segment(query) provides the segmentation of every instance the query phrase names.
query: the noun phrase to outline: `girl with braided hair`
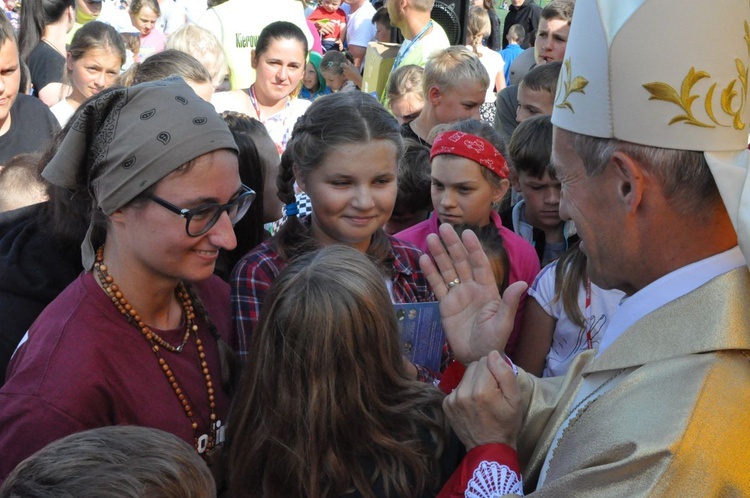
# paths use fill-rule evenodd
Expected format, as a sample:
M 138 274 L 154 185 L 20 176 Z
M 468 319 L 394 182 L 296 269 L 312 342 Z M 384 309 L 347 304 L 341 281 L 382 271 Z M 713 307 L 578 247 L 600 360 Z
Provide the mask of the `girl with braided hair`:
M 236 347 L 244 364 L 248 361 L 248 345 L 259 316 L 262 303 L 276 277 L 295 258 L 323 246 L 341 244 L 356 248 L 377 262 L 390 291 L 392 301 L 398 303 L 433 301 L 433 295 L 417 263 L 421 251 L 386 234 L 382 228 L 391 215 L 396 199 L 398 162 L 403 153 L 403 145 L 397 121 L 371 96 L 358 92 L 341 92 L 316 100 L 297 123 L 282 158 L 277 184 L 278 195 L 285 207 L 288 218 L 277 234 L 240 260 L 235 267 L 231 278 L 233 313 L 238 343 Z M 294 188 L 295 180 L 311 200 L 312 214 L 299 219 Z M 425 376 L 427 371 L 408 364 L 411 374 Z
M 81 248 L 83 271 L 37 318 L 10 363 L 7 382 L 0 390 L 0 481 L 22 460 L 51 441 L 78 431 L 112 425 L 140 425 L 169 431 L 195 447 L 206 458 L 223 440 L 230 400 L 232 360 L 228 286 L 213 274 L 220 249 L 231 250 L 237 243 L 231 226 L 245 214 L 255 194 L 240 182 L 236 145 L 224 121 L 181 78 L 173 79 L 107 89 L 83 104 L 70 121 L 56 154 L 42 171 L 45 178 L 87 208 L 81 215 L 88 227 Z
M 505 63 L 502 57 L 498 52 L 483 45 L 483 41 L 490 33 L 491 25 L 487 10 L 479 6 L 472 6 L 469 10 L 466 38 L 466 45 L 479 59 L 490 77 L 490 85 L 486 92 L 485 101 L 480 108 L 481 120 L 492 125 L 494 121 L 496 93 L 500 91 L 506 87 L 504 68 Z

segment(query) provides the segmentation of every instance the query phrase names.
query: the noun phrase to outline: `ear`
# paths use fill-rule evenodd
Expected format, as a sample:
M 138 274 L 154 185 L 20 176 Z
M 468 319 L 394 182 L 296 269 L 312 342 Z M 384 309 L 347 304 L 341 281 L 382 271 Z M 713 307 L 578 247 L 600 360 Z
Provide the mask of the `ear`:
M 438 106 L 440 102 L 442 93 L 439 87 L 435 86 L 431 86 L 427 92 L 427 98 L 431 106 L 434 107 Z
M 503 198 L 507 192 L 510 187 L 510 183 L 507 179 L 503 179 L 498 186 L 493 187 L 493 192 L 492 201 L 491 201 L 493 205 L 499 203 Z
M 256 51 L 254 47 L 252 50 L 251 48 L 251 66 L 253 69 L 257 69 Z
M 611 165 L 614 166 L 610 170 L 616 183 L 617 195 L 620 202 L 625 208 L 628 213 L 635 213 L 642 204 L 647 181 L 647 176 L 638 161 L 621 151 L 617 151 L 610 158 Z
M 293 173 L 297 184 L 302 191 L 306 191 L 305 183 L 305 179 L 303 177 L 299 172 L 297 165 L 295 164 L 293 167 Z
M 120 208 L 107 217 L 109 223 L 113 225 L 118 225 L 124 222 L 125 216 L 124 209 Z
M 519 176 L 514 167 L 509 167 L 508 170 L 509 171 L 508 176 L 508 180 L 510 184 L 516 192 L 520 192 L 521 190 L 519 179 Z
M 73 69 L 73 64 L 74 62 L 70 53 L 69 51 L 66 55 L 66 67 L 68 71 L 72 71 Z

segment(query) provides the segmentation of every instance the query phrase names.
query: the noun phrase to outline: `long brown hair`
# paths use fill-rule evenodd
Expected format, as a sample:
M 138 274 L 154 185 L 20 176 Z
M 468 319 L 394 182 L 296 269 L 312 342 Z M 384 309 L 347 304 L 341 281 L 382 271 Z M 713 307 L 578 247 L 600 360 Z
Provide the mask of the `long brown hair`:
M 440 481 L 439 458 L 443 451 L 446 428 L 441 409 L 442 394 L 435 387 L 407 379 L 396 318 L 381 272 L 367 256 L 348 246 L 334 245 L 296 259 L 276 281 L 264 303 L 257 330 L 251 337 L 249 364 L 230 415 L 228 439 L 224 454 L 231 496 L 276 497 L 300 496 L 317 497 L 336 497 L 355 490 L 365 497 L 376 497 L 373 484 L 379 480 L 388 496 L 417 496 L 426 490 L 433 490 Z
M 403 154 L 403 143 L 397 122 L 379 102 L 363 92 L 339 92 L 316 100 L 294 126 L 292 136 L 282 156 L 279 174 L 277 178 L 278 197 L 286 205 L 296 202 L 294 189 L 295 179 L 294 166 L 302 177 L 324 163 L 329 153 L 337 147 L 355 144 L 361 144 L 376 140 L 388 140 L 396 147 L 398 161 Z M 320 247 L 312 236 L 308 228 L 293 215 L 284 224 L 275 238 L 276 250 L 286 261 Z M 387 261 L 391 253 L 390 240 L 381 228 L 374 233 L 367 253 L 388 268 Z M 361 167 L 368 167 L 365 160 Z
M 588 277 L 586 269 L 587 257 L 579 248 L 579 243 L 575 243 L 564 254 L 560 256 L 555 269 L 555 293 L 553 299 L 553 303 L 562 299 L 563 309 L 573 323 L 582 328 L 586 326 L 584 317 L 578 301 L 580 285 L 586 286 L 588 282 Z

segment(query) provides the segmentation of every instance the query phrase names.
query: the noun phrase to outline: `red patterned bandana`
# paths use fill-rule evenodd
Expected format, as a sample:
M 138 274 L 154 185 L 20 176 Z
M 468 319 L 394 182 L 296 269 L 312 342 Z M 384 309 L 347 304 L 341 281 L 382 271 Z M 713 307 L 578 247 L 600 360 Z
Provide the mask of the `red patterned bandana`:
M 436 155 L 446 154 L 459 156 L 472 160 L 485 167 L 503 179 L 507 178 L 508 174 L 508 168 L 505 160 L 499 151 L 488 141 L 478 136 L 459 131 L 449 131 L 440 134 L 435 138 L 431 150 L 430 159 L 432 160 Z

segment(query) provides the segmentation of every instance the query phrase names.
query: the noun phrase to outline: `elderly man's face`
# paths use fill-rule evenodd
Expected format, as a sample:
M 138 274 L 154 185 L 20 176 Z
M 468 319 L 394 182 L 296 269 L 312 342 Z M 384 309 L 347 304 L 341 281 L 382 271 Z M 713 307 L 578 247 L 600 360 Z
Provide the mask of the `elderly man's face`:
M 587 270 L 591 281 L 606 289 L 617 288 L 628 291 L 628 263 L 626 259 L 629 237 L 618 208 L 616 188 L 617 184 L 610 167 L 602 173 L 594 176 L 587 176 L 581 157 L 573 150 L 571 134 L 555 126 L 553 136 L 552 163 L 562 187 L 559 213 L 562 220 L 573 219 L 581 239 L 580 248 L 588 257 Z

